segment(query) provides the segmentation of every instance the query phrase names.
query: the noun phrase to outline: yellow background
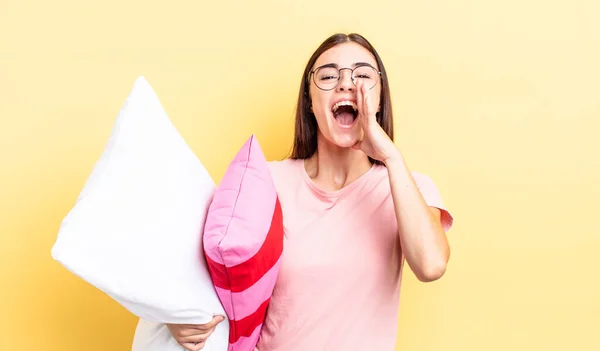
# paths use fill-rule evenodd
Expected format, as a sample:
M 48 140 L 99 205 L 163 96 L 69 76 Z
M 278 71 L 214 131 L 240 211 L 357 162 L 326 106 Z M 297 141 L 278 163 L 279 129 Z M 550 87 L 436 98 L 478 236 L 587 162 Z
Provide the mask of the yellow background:
M 453 252 L 448 272 L 441 281 L 422 285 L 406 270 L 401 306 L 398 350 L 430 351 L 449 350 L 599 350 L 600 305 L 598 201 L 600 197 L 600 141 L 600 2 L 594 0 L 416 1 L 151 1 L 0 0 L 0 264 L 0 350 L 101 351 L 129 351 L 136 319 L 112 300 L 66 271 L 49 256 L 60 222 L 72 205 L 105 145 L 115 118 L 138 75 L 147 77 L 178 129 L 218 182 L 237 149 L 251 133 L 256 133 L 269 159 L 285 157 L 291 144 L 294 104 L 304 63 L 320 42 L 334 32 L 360 32 L 372 41 L 382 56 L 388 70 L 396 116 L 397 142 L 412 168 L 433 176 L 457 222 L 450 235 Z

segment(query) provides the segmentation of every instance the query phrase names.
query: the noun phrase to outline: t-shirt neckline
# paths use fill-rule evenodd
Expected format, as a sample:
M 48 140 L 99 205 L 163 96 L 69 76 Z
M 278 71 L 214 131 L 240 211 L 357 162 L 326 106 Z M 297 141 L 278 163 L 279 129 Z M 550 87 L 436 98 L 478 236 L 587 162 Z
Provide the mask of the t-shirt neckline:
M 369 175 L 373 172 L 376 167 L 376 164 L 372 164 L 370 168 L 364 173 L 356 179 L 349 184 L 338 190 L 325 190 L 319 187 L 310 177 L 306 171 L 304 163 L 305 159 L 299 159 L 297 163 L 297 167 L 299 167 L 301 175 L 307 185 L 315 192 L 319 195 L 325 197 L 338 197 L 349 191 L 350 191 L 365 181 Z

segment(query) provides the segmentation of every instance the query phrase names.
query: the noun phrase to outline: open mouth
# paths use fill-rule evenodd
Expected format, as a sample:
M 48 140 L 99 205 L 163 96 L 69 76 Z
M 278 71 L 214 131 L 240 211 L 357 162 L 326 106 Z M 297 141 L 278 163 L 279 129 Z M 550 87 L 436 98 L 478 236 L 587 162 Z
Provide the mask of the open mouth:
M 351 126 L 357 118 L 358 113 L 356 104 L 352 101 L 347 100 L 341 101 L 336 103 L 332 108 L 332 112 L 335 119 L 342 125 L 347 126 Z

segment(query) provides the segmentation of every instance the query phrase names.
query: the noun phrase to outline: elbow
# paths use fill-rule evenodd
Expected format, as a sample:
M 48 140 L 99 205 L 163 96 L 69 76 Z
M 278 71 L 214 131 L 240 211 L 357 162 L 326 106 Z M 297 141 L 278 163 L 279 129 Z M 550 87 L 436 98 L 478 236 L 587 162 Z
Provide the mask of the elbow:
M 438 262 L 430 262 L 422 266 L 424 267 L 416 275 L 420 282 L 432 282 L 437 280 L 441 278 L 445 274 L 447 266 L 447 263 L 441 260 Z

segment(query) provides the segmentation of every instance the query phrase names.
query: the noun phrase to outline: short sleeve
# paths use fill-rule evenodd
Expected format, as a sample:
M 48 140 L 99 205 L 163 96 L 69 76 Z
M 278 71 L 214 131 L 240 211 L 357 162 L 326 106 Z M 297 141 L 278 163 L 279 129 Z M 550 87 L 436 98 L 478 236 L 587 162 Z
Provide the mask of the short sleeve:
M 427 175 L 416 172 L 412 172 L 413 177 L 424 199 L 428 206 L 438 208 L 441 212 L 441 223 L 443 228 L 445 232 L 449 231 L 453 224 L 453 217 L 450 212 L 445 206 L 442 200 L 441 195 L 437 187 L 431 178 Z

